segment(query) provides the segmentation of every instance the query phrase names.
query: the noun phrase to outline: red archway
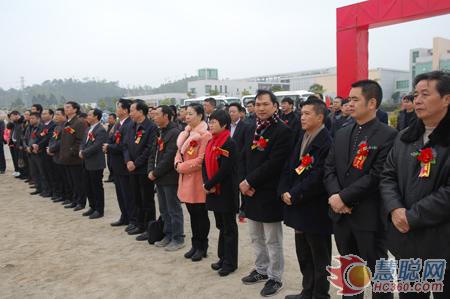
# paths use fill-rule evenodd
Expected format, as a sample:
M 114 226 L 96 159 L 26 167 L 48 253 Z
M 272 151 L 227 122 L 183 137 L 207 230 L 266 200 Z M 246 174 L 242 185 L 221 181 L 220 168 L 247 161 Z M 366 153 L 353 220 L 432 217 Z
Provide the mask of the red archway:
M 450 0 L 369 0 L 344 7 L 337 8 L 337 94 L 346 97 L 350 89 L 352 83 L 359 80 L 368 78 L 368 29 L 389 25 L 446 14 L 450 13 Z

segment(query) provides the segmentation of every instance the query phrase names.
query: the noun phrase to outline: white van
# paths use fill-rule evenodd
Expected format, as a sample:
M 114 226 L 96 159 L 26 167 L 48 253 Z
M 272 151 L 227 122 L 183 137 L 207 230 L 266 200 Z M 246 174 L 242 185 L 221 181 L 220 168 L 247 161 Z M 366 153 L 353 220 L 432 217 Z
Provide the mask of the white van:
M 294 91 L 282 91 L 276 92 L 274 93 L 277 98 L 280 104 L 282 100 L 287 97 L 291 98 L 294 102 L 294 105 L 295 109 L 299 109 L 300 106 L 302 102 L 306 101 L 309 96 L 314 95 L 314 93 L 304 90 L 298 90 Z
M 241 105 L 244 107 L 246 107 L 248 101 L 253 100 L 255 100 L 256 95 L 245 95 L 247 96 L 243 96 L 241 99 Z
M 216 101 L 216 108 L 218 109 L 222 109 L 227 105 L 229 104 L 226 97 L 222 96 L 204 96 L 200 97 L 189 99 L 184 100 L 184 105 L 188 105 L 191 103 L 196 103 L 203 104 L 204 100 L 208 98 L 214 98 Z

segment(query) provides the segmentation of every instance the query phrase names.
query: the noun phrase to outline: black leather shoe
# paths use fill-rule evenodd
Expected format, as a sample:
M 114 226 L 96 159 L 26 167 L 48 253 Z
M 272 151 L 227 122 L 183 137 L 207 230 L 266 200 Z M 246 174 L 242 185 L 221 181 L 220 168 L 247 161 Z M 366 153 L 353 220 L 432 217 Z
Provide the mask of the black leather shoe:
M 125 221 L 119 220 L 117 221 L 110 224 L 110 225 L 114 227 L 127 225 L 127 223 L 123 222 Z
M 198 249 L 191 258 L 192 261 L 194 262 L 201 261 L 203 257 L 207 258 L 207 254 L 206 251 L 202 250 L 203 249 Z
M 64 206 L 64 208 L 68 209 L 71 208 L 75 208 L 76 206 L 76 204 L 75 203 L 71 203 L 69 204 Z
M 74 208 L 74 212 L 75 211 L 83 210 L 85 208 L 83 206 L 79 205 L 78 205 Z
M 65 200 L 61 197 L 59 197 L 55 199 L 54 198 L 53 202 L 58 203 L 58 202 L 62 202 Z
M 133 224 L 129 224 L 125 229 L 125 232 L 128 232 L 135 229 L 137 227 Z
M 312 299 L 312 297 L 310 294 L 309 296 L 305 294 L 302 291 L 302 293 L 294 295 L 289 295 L 285 296 L 285 299 Z
M 37 190 L 36 190 L 32 192 L 30 192 L 30 195 L 34 195 L 41 194 L 41 191 Z
M 89 216 L 95 212 L 95 210 L 91 208 L 90 209 L 82 214 L 82 216 Z
M 46 198 L 50 198 L 52 196 L 51 193 L 47 192 L 43 192 L 39 195 L 42 197 Z
M 98 211 L 94 211 L 89 217 L 89 219 L 97 219 L 103 217 L 103 214 L 99 213 Z
M 196 250 L 193 246 L 189 251 L 184 254 L 184 257 L 188 259 L 193 258 L 191 257 L 195 254 Z
M 225 269 L 223 268 L 219 270 L 218 273 L 221 277 L 228 276 L 229 274 L 234 272 L 236 270 L 229 269 Z
M 149 236 L 148 232 L 145 232 L 136 237 L 136 240 L 139 241 L 147 241 L 149 237 Z
M 62 203 L 62 205 L 67 205 L 71 203 L 71 201 L 66 199 L 66 201 L 65 199 Z
M 222 267 L 223 262 L 224 261 L 220 260 L 218 262 L 211 264 L 211 268 L 216 271 L 220 270 Z
M 129 231 L 128 232 L 129 235 L 133 235 L 142 234 L 145 230 L 143 228 L 135 227 L 135 228 Z

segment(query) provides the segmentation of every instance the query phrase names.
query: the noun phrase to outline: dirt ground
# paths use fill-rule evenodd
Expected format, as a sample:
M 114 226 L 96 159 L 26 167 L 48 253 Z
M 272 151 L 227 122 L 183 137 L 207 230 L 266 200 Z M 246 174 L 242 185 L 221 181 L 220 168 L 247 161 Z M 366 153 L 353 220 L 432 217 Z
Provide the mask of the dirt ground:
M 210 268 L 210 264 L 216 261 L 216 255 L 218 231 L 215 227 L 214 217 L 210 213 L 211 227 L 208 257 L 200 262 L 194 263 L 182 256 L 188 249 L 191 234 L 188 214 L 185 208 L 185 230 L 187 245 L 184 249 L 170 253 L 150 245 L 146 242 L 139 242 L 124 232 L 124 227 L 114 228 L 109 225 L 119 217 L 119 211 L 113 184 L 105 183 L 105 218 L 90 220 L 80 214 L 84 211 L 75 212 L 71 209 L 64 209 L 61 204 L 52 202 L 39 196 L 30 196 L 28 185 L 12 176 L 12 165 L 9 155 L 9 150 L 5 148 L 7 156 L 7 173 L 0 177 L 0 298 L 165 298 L 261 298 L 259 292 L 264 284 L 248 286 L 242 284 L 240 279 L 251 271 L 254 260 L 253 250 L 249 240 L 247 224 L 239 224 L 239 269 L 227 277 L 221 277 Z M 294 247 L 294 235 L 291 229 L 284 227 L 284 242 L 285 268 L 283 289 L 275 298 L 282 298 L 286 295 L 299 292 L 301 279 Z M 332 287 L 329 292 L 336 298 L 336 290 Z

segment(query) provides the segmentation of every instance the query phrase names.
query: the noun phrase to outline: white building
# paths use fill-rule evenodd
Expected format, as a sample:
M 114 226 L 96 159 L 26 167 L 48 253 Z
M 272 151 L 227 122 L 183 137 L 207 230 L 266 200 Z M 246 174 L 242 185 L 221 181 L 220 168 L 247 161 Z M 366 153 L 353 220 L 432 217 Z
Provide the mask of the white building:
M 150 106 L 151 106 L 155 107 L 160 105 L 161 103 L 165 104 L 182 105 L 184 100 L 184 99 L 188 98 L 187 94 L 185 93 L 159 93 L 161 94 L 141 95 L 137 96 L 133 96 L 123 97 L 126 99 L 136 100 L 137 99 L 143 100 Z

